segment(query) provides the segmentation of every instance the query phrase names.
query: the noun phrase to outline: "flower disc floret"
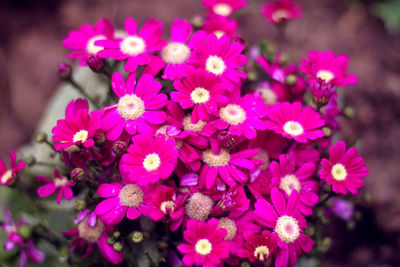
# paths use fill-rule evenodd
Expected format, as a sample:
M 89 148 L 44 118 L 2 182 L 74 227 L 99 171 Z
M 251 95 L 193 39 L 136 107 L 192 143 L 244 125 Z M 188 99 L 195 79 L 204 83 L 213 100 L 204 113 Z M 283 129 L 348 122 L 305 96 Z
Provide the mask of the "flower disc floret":
M 146 50 L 146 44 L 142 37 L 136 36 L 128 36 L 124 38 L 120 45 L 121 49 L 122 52 L 128 55 L 134 56 L 138 55 L 142 53 Z
M 214 13 L 221 16 L 229 16 L 233 11 L 232 7 L 229 4 L 225 3 L 217 3 L 213 8 Z
M 321 79 L 325 81 L 327 83 L 328 83 L 335 78 L 334 72 L 333 74 L 331 71 L 325 70 L 319 70 L 316 75 L 316 77 Z
M 158 169 L 161 164 L 161 160 L 158 154 L 156 153 L 151 153 L 146 156 L 143 162 L 143 167 L 148 171 L 153 171 Z
M 168 64 L 173 64 L 173 65 L 185 63 L 188 59 L 190 56 L 191 52 L 189 47 L 183 43 L 177 42 L 173 42 L 165 46 L 161 52 L 161 56 L 162 60 Z
M 213 55 L 210 55 L 207 59 L 205 63 L 205 68 L 207 71 L 212 73 L 218 76 L 222 74 L 223 74 L 226 69 L 226 66 L 224 61 L 221 57 Z
M 338 163 L 332 166 L 332 168 L 331 173 L 333 177 L 336 181 L 341 181 L 345 180 L 347 176 L 347 172 L 345 166 L 343 164 L 339 163 Z
M 212 149 L 208 149 L 203 152 L 203 161 L 208 165 L 212 167 L 219 167 L 228 165 L 231 157 L 229 151 L 225 149 L 221 149 L 219 153 L 218 154 L 213 152 Z
M 275 231 L 278 235 L 281 240 L 287 243 L 293 243 L 296 241 L 300 234 L 300 229 L 297 221 L 294 217 L 288 216 L 283 216 L 279 217 L 276 224 Z
M 203 104 L 207 102 L 210 98 L 210 92 L 206 89 L 202 87 L 197 87 L 191 92 L 190 96 L 192 100 L 195 104 Z
M 189 115 L 185 117 L 183 121 L 184 130 L 189 131 L 197 132 L 201 132 L 206 124 L 206 122 L 201 120 L 199 120 L 195 123 L 192 122 L 191 117 L 190 115 Z
M 142 190 L 138 185 L 134 184 L 128 184 L 122 188 L 118 196 L 119 196 L 120 202 L 121 204 L 127 207 L 137 207 L 143 203 L 143 201 L 144 195 Z
M 73 142 L 82 142 L 82 143 L 86 142 L 86 141 L 88 137 L 88 133 L 89 135 L 88 131 L 84 130 L 82 130 L 78 131 L 78 132 L 74 134 L 73 138 Z
M 280 188 L 284 190 L 287 194 L 289 197 L 292 191 L 292 190 L 296 190 L 299 194 L 301 191 L 301 185 L 299 179 L 293 174 L 288 174 L 283 177 L 280 183 Z
M 145 111 L 145 106 L 143 101 L 138 96 L 134 95 L 126 95 L 119 100 L 117 110 L 121 117 L 125 119 L 126 120 L 135 120 L 141 117 Z
M 254 257 L 259 260 L 262 261 L 263 261 L 268 258 L 270 253 L 269 249 L 266 245 L 262 245 L 255 248 L 254 253 Z
M 212 245 L 208 239 L 199 239 L 196 244 L 195 247 L 196 252 L 202 255 L 209 255 L 212 250 Z
M 108 38 L 104 35 L 98 35 L 89 39 L 87 43 L 87 50 L 90 54 L 94 54 L 95 55 L 100 51 L 104 48 L 103 47 L 98 45 L 95 45 L 95 42 L 99 40 L 105 40 Z
M 227 122 L 231 125 L 238 125 L 242 123 L 246 120 L 246 113 L 243 108 L 238 105 L 234 104 L 229 104 L 225 107 L 220 109 L 219 113 L 221 119 Z
M 289 121 L 285 123 L 283 127 L 284 131 L 289 135 L 290 135 L 294 137 L 298 136 L 304 133 L 304 129 L 302 125 L 298 122 L 294 121 Z

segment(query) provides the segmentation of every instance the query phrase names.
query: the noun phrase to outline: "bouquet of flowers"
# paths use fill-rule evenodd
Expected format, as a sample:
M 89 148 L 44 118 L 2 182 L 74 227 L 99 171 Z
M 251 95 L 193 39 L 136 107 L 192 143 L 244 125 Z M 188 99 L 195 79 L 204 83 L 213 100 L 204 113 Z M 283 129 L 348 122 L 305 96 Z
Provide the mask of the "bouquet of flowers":
M 48 177 L 35 173 L 27 188 L 21 182 L 29 178 L 29 168 L 40 163 L 32 156 L 18 163 L 15 152 L 10 154 L 11 168 L 0 161 L 1 185 L 25 192 L 38 207 L 33 214 L 39 219 L 31 223 L 22 218 L 14 223 L 8 210 L 0 225 L 8 236 L 3 248 L 11 253 L 5 261 L 20 259 L 19 266 L 24 266 L 28 259 L 38 264 L 44 260 L 46 254 L 37 247 L 37 243 L 46 241 L 57 249 L 61 260 L 70 264 L 96 265 L 119 264 L 127 266 L 294 266 L 301 254 L 318 255 L 327 242 L 323 235 L 323 226 L 329 218 L 328 210 L 348 218 L 348 203 L 338 197 L 332 202 L 331 195 L 355 194 L 364 184 L 362 178 L 368 175 L 368 170 L 355 147 L 349 147 L 334 136 L 340 128 L 338 117 L 347 115 L 339 106 L 337 88 L 357 83 L 357 76 L 347 73 L 348 57 L 330 52 L 310 51 L 299 65 L 289 64 L 285 55 L 269 42 L 261 41 L 258 45 L 248 44 L 237 32 L 235 13 L 246 6 L 246 0 L 203 0 L 208 15 L 190 20 L 174 19 L 168 38 L 163 39 L 163 24 L 152 17 L 139 28 L 134 18 L 126 18 L 123 30 L 116 30 L 108 19 L 103 19 L 93 26 L 86 24 L 79 29 L 71 31 L 64 41 L 64 46 L 72 50 L 68 57 L 75 59 L 101 77 L 110 88 L 106 96 L 91 95 L 73 78 L 71 65 L 60 63 L 59 75 L 75 87 L 84 97 L 72 100 L 65 109 L 65 117 L 58 120 L 50 135 L 40 132 L 36 140 L 53 148 L 53 160 L 46 165 L 54 175 Z M 69 223 L 74 226 L 59 233 L 52 231 L 45 218 L 50 211 L 41 201 L 52 197 L 59 204 L 74 200 L 77 218 Z M 302 16 L 300 7 L 289 0 L 268 2 L 261 10 L 268 22 L 276 25 L 283 35 L 286 23 Z

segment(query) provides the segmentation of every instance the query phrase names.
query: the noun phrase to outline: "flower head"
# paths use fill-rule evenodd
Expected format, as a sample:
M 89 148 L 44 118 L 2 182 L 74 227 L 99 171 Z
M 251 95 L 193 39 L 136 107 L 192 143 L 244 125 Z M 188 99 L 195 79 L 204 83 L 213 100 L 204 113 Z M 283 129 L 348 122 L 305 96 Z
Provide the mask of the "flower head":
M 217 15 L 222 16 L 229 16 L 234 12 L 245 7 L 247 5 L 247 1 L 245 0 L 203 0 L 203 6 L 211 12 Z
M 203 25 L 203 30 L 210 34 L 214 34 L 219 38 L 224 35 L 226 35 L 232 38 L 236 38 L 236 31 L 238 27 L 237 22 L 226 17 L 209 14 L 209 15 L 206 16 L 206 19 Z
M 6 165 L 2 159 L 0 159 L 0 185 L 2 185 L 6 186 L 13 183 L 18 173 L 24 169 L 25 167 L 25 162 L 22 161 L 17 163 L 16 158 L 16 151 L 14 151 L 9 154 L 10 159 L 10 169 L 8 169 Z
M 62 195 L 68 201 L 72 199 L 73 197 L 73 192 L 71 188 L 71 187 L 75 185 L 75 183 L 71 181 L 68 180 L 66 176 L 61 176 L 58 170 L 56 168 L 54 171 L 54 179 L 52 179 L 42 176 L 37 176 L 35 177 L 36 181 L 44 182 L 47 184 L 40 186 L 37 190 L 37 194 L 42 198 L 46 197 L 56 192 L 57 192 L 57 196 L 56 200 L 59 205 L 61 203 Z
M 271 1 L 264 5 L 262 10 L 262 14 L 266 17 L 268 23 L 275 24 L 282 23 L 293 19 L 297 19 L 302 17 L 303 15 L 301 11 L 300 5 L 289 0 L 279 0 L 275 1 Z
M 261 262 L 265 262 L 275 254 L 276 246 L 276 238 L 269 231 L 265 230 L 259 234 L 252 232 L 245 232 L 244 235 L 245 242 L 243 248 L 239 249 L 238 255 L 243 258 L 248 258 L 252 262 L 257 260 Z

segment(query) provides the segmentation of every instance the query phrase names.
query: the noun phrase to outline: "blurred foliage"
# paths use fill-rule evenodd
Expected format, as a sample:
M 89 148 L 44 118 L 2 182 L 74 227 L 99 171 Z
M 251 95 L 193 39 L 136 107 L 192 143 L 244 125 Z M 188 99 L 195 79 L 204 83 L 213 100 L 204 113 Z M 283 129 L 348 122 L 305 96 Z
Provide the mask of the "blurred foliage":
M 400 31 L 400 0 L 390 0 L 388 1 L 378 1 L 373 3 L 371 7 L 371 12 L 376 16 L 382 19 L 383 20 L 388 31 L 392 33 L 399 33 Z

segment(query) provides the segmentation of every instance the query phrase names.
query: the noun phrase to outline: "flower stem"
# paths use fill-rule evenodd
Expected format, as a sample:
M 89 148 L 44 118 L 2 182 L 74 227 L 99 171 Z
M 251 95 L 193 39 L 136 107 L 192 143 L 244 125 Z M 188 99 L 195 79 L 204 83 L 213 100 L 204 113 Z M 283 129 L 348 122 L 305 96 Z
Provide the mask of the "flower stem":
M 87 93 L 81 85 L 79 84 L 71 77 L 68 81 L 69 81 L 71 85 L 73 85 L 76 90 L 90 102 L 94 105 L 96 109 L 101 109 L 101 108 L 97 102 L 89 95 Z

